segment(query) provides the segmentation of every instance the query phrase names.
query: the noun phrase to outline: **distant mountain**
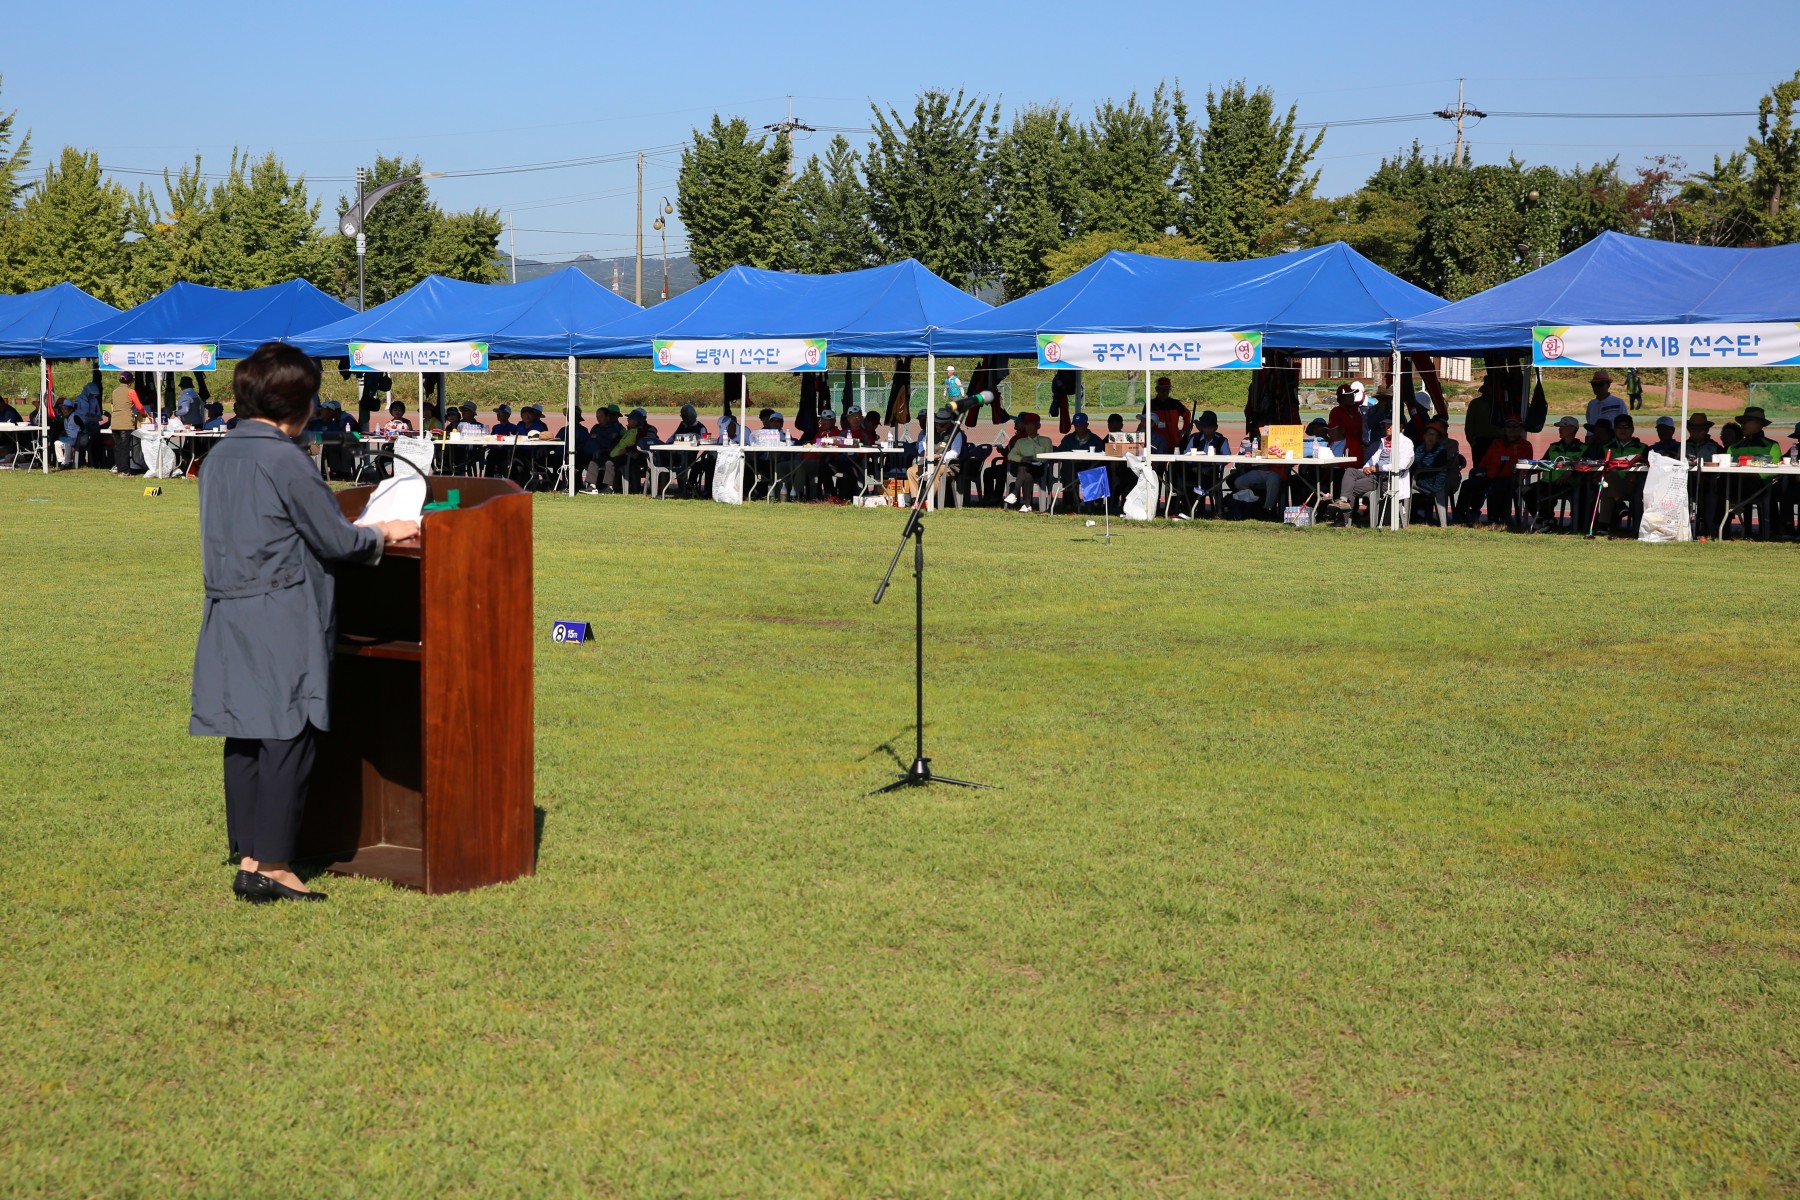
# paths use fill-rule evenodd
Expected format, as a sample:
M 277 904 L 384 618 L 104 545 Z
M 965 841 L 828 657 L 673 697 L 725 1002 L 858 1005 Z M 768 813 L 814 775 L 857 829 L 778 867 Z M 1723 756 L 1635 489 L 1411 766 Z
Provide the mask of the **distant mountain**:
M 546 262 L 524 258 L 517 259 L 517 279 L 523 282 L 562 270 L 572 265 L 604 286 L 615 289 L 628 300 L 634 297 L 635 256 L 600 258 L 583 255 L 571 261 Z M 696 285 L 700 279 L 691 261 L 684 255 L 670 257 L 668 261 L 670 296 L 676 295 Z M 661 256 L 645 255 L 643 270 L 643 293 L 646 304 L 653 304 L 658 300 L 661 287 L 663 266 Z M 501 267 L 510 273 L 511 261 L 502 257 Z

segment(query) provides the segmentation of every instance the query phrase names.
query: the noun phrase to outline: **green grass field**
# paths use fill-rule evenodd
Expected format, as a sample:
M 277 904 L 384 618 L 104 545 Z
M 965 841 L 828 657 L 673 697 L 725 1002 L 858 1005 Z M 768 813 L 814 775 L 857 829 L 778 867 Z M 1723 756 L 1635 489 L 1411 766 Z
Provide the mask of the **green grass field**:
M 892 512 L 549 497 L 536 503 L 537 783 L 544 828 L 536 876 L 476 893 L 428 898 L 367 881 L 325 881 L 329 904 L 253 909 L 229 898 L 216 743 L 185 737 L 188 676 L 201 593 L 192 484 L 171 481 L 160 499 L 105 475 L 0 476 L 6 602 L 0 673 L 0 1191 L 9 1196 L 990 1195 L 1492 1196 L 1792 1195 L 1800 1191 L 1800 831 L 1793 713 L 1800 689 L 1794 550 L 1748 543 L 1660 546 L 1421 529 L 1399 534 L 1196 524 L 1118 529 L 1107 547 L 1079 521 L 970 510 L 931 522 L 929 742 L 939 770 L 1005 787 L 865 797 L 909 750 L 911 587 L 868 603 L 898 531 Z M 558 649 L 546 629 L 559 616 L 599 622 L 599 644 Z

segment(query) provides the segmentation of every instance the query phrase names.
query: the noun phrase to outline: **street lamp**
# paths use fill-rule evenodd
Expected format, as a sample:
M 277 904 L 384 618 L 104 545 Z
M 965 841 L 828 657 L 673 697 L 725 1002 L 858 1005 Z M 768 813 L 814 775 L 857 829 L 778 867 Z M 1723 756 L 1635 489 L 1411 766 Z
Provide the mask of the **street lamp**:
M 430 179 L 446 177 L 444 172 L 422 172 L 418 175 L 398 178 L 366 193 L 367 169 L 359 165 L 356 169 L 357 199 L 356 205 L 345 213 L 340 221 L 340 232 L 345 236 L 355 238 L 355 249 L 358 262 L 358 311 L 365 309 L 365 284 L 366 224 L 369 211 L 390 193 L 402 186 Z
M 666 301 L 669 297 L 669 276 L 666 225 L 665 217 L 675 211 L 665 195 L 661 200 L 661 212 L 653 223 L 653 227 L 661 236 L 663 268 L 663 281 L 660 299 Z

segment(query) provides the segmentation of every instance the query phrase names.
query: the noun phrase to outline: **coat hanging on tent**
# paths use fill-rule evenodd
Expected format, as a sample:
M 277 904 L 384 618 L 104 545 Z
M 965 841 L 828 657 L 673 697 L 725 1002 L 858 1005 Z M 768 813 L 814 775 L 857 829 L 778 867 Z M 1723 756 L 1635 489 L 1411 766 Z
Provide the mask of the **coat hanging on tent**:
M 890 384 L 886 415 L 887 424 L 893 429 L 901 430 L 912 423 L 910 403 L 911 357 L 895 357 L 893 374 Z
M 984 392 L 991 397 L 990 405 L 992 420 L 997 424 L 1004 424 L 1010 419 L 1001 397 L 1000 384 L 1009 374 L 1008 359 L 1003 355 L 988 355 L 981 358 L 971 374 L 967 392 L 970 397 L 979 398 Z M 978 404 L 971 408 L 965 418 L 965 425 L 972 427 L 978 423 L 980 414 Z
M 1257 436 L 1265 425 L 1299 424 L 1298 372 L 1291 353 L 1281 350 L 1265 350 L 1264 366 L 1252 373 L 1244 410 L 1247 436 Z

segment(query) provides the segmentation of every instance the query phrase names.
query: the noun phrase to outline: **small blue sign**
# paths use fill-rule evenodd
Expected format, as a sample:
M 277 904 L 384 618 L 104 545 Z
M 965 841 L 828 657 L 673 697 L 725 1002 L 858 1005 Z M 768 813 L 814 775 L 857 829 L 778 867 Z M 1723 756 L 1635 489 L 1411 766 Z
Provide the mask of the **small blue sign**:
M 589 626 L 588 622 L 579 622 L 558 620 L 553 623 L 552 634 L 552 641 L 556 643 L 573 644 L 583 644 L 588 636 Z
M 1108 470 L 1104 467 L 1097 467 L 1078 473 L 1079 490 L 1081 502 L 1089 502 L 1110 497 L 1110 484 Z

